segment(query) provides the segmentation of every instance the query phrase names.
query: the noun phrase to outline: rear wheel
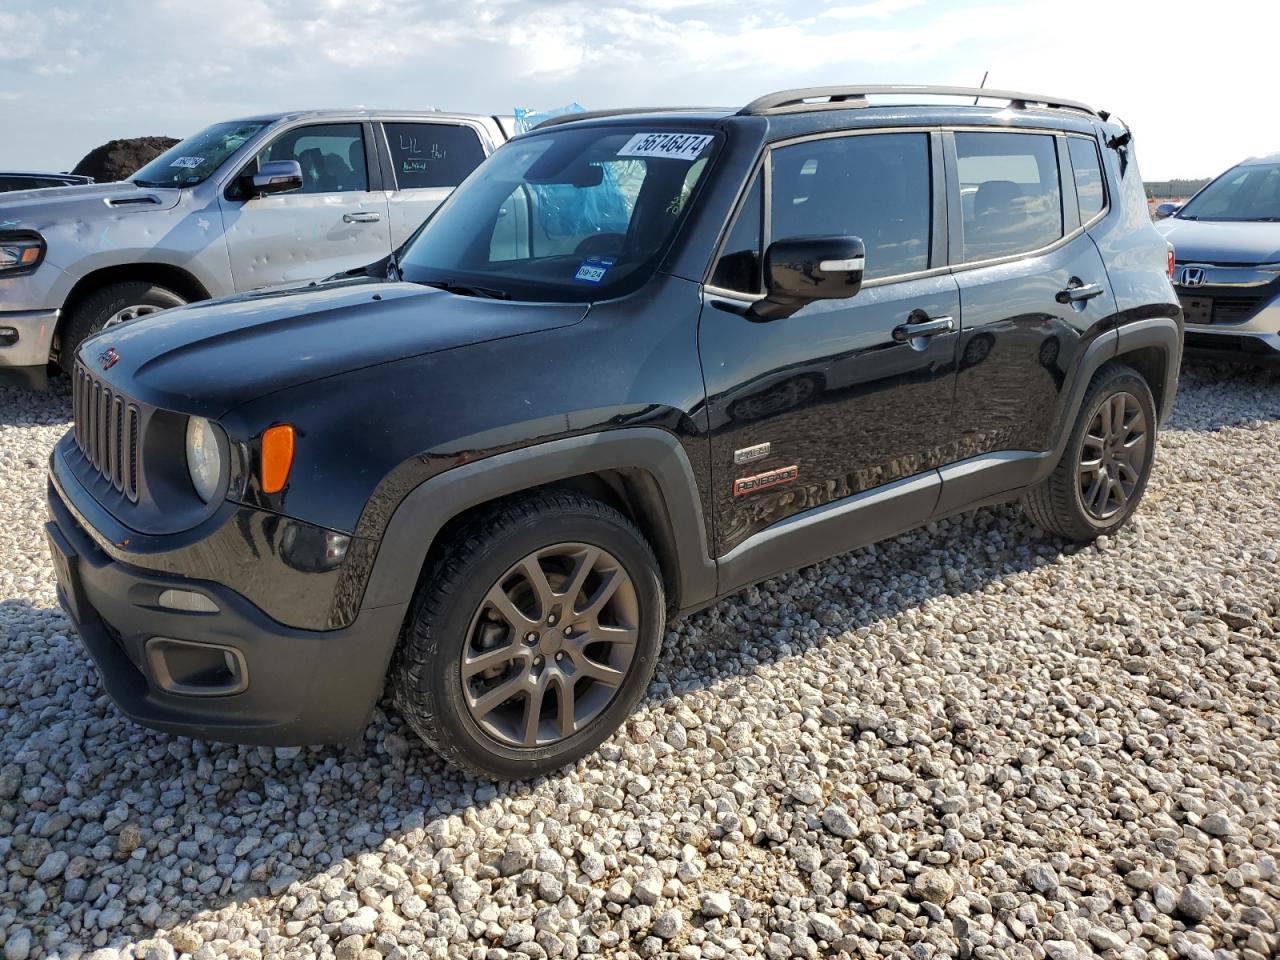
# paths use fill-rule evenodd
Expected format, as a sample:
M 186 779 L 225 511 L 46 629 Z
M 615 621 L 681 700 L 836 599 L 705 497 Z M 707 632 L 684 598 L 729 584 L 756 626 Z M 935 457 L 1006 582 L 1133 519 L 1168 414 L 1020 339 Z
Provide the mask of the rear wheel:
M 106 286 L 86 297 L 70 312 L 60 333 L 59 364 L 68 373 L 73 369 L 76 352 L 82 342 L 90 336 L 108 327 L 167 309 L 185 304 L 186 300 L 170 289 L 143 281 L 129 281 Z
M 533 777 L 575 761 L 608 737 L 634 708 L 652 675 L 665 617 L 661 580 L 653 553 L 637 529 L 620 513 L 594 499 L 567 492 L 538 494 L 494 507 L 460 529 L 425 574 L 393 670 L 392 684 L 398 704 L 411 728 L 451 763 L 488 777 L 509 779 Z
M 1071 540 L 1088 541 L 1119 528 L 1135 510 L 1145 490 L 1153 463 L 1156 438 L 1156 418 L 1153 398 L 1146 382 L 1134 369 L 1118 364 L 1108 364 L 1095 375 L 1083 402 L 1065 450 L 1055 472 L 1025 497 L 1024 503 L 1031 519 L 1045 530 Z

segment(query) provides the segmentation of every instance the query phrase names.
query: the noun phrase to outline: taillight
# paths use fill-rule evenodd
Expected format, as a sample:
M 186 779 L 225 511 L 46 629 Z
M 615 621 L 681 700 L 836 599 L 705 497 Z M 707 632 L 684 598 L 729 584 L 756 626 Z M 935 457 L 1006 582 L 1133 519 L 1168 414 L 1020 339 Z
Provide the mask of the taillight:
M 1175 251 L 1172 244 L 1168 244 L 1167 259 L 1167 273 L 1170 280 L 1173 279 L 1175 271 Z

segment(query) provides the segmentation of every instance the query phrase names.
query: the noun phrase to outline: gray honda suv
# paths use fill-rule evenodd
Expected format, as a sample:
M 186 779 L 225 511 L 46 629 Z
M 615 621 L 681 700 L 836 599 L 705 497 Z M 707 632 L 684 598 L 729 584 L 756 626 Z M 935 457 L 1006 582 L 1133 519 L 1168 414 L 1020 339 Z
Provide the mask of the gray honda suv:
M 1157 208 L 1158 228 L 1175 249 L 1174 284 L 1184 311 L 1186 352 L 1231 359 L 1280 361 L 1280 153 L 1246 160 L 1214 179 L 1184 205 L 1163 204 Z

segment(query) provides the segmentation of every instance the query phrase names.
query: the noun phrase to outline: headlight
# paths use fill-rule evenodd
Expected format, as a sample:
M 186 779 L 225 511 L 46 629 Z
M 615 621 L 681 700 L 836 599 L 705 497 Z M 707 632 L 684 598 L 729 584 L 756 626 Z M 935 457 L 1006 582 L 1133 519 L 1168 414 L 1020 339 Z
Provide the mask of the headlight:
M 206 503 L 210 502 L 217 493 L 223 470 L 222 455 L 214 429 L 208 420 L 198 417 L 190 417 L 187 424 L 185 445 L 187 466 L 195 490 Z
M 45 251 L 45 242 L 38 234 L 30 233 L 11 234 L 0 234 L 0 275 L 30 272 L 36 268 L 43 258 Z

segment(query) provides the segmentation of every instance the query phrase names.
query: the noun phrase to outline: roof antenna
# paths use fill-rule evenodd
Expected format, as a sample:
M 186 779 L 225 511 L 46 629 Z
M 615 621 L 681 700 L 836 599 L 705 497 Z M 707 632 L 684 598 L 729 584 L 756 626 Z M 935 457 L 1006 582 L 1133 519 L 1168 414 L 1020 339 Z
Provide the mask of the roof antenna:
M 985 71 L 981 82 L 979 86 L 979 90 L 985 88 L 985 84 L 988 78 L 989 74 L 989 70 Z M 978 105 L 979 97 L 975 96 L 973 105 L 976 106 Z

